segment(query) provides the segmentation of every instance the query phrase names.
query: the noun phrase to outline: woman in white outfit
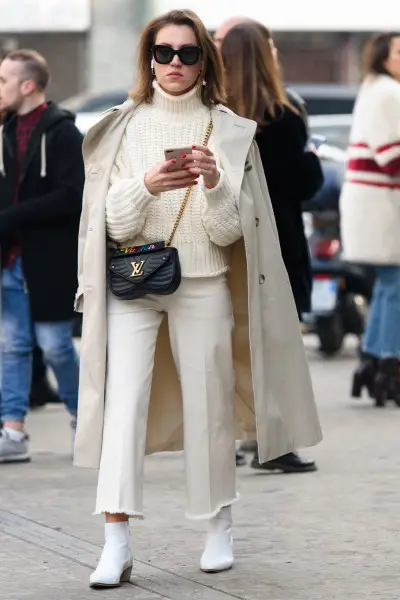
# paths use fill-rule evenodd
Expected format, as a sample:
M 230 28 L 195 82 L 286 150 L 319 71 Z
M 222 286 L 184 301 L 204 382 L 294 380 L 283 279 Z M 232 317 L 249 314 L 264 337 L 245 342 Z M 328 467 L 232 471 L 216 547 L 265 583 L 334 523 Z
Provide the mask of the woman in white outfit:
M 250 438 L 255 435 L 255 412 L 260 435 L 260 457 L 268 459 L 297 447 L 317 444 L 321 435 L 292 295 L 280 253 L 268 192 L 254 141 L 256 123 L 237 117 L 219 105 L 224 101 L 223 76 L 219 55 L 203 24 L 192 11 L 173 11 L 152 21 L 142 34 L 139 51 L 138 83 L 130 102 L 109 112 L 89 133 L 84 148 L 87 177 L 80 235 L 79 282 L 77 309 L 84 312 L 81 358 L 81 380 L 75 464 L 99 468 L 96 514 L 106 514 L 106 542 L 98 567 L 89 580 L 93 587 L 116 586 L 129 579 L 132 568 L 128 519 L 143 518 L 142 488 L 144 452 L 181 449 L 184 428 L 188 518 L 207 520 L 209 526 L 207 540 L 200 567 L 208 573 L 229 569 L 233 564 L 231 505 L 237 498 L 235 483 L 235 416 Z M 126 301 L 106 290 L 107 246 L 136 247 L 169 239 L 188 188 L 192 191 L 171 243 L 178 253 L 183 280 L 175 292 L 167 295 L 152 294 Z M 173 160 L 164 160 L 165 149 L 190 147 L 179 170 Z M 140 277 L 146 261 L 132 261 L 132 271 L 125 279 Z

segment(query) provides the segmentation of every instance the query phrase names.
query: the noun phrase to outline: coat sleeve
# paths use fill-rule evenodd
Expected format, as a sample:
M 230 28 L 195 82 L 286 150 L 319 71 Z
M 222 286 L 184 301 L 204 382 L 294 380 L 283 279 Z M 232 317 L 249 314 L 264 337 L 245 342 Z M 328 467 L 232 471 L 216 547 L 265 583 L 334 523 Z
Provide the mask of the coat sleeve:
M 157 198 L 149 192 L 144 182 L 144 173 L 135 175 L 132 172 L 129 159 L 129 151 L 127 135 L 125 133 L 111 173 L 110 185 L 106 199 L 106 221 L 108 236 L 114 241 L 121 244 L 133 238 L 141 232 L 144 225 L 149 203 Z
M 79 215 L 81 211 L 84 180 L 84 167 L 82 153 L 82 136 L 72 121 L 64 120 L 55 133 L 51 147 L 51 159 L 48 176 L 53 183 L 53 190 L 43 196 L 31 198 L 0 211 L 0 232 L 4 235 L 12 235 L 22 228 L 28 227 L 32 225 L 45 224 L 75 215 Z
M 393 177 L 400 174 L 400 85 L 396 83 L 399 89 L 391 88 L 387 89 L 382 87 L 379 95 L 371 107 L 371 117 L 369 131 L 369 143 L 374 153 L 376 162 L 386 174 Z
M 229 246 L 242 237 L 242 231 L 238 206 L 237 202 L 226 175 L 224 171 L 220 170 L 220 180 L 216 187 L 212 189 L 207 189 L 204 185 L 202 188 L 206 198 L 206 204 L 203 216 L 203 225 L 211 241 L 217 245 L 223 247 Z

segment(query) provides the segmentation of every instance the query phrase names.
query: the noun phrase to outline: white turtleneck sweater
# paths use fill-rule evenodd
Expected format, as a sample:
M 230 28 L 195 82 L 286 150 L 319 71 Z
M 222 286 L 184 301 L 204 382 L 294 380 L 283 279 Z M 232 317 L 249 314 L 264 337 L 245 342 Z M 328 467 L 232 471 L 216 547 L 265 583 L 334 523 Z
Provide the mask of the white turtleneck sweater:
M 106 201 L 106 220 L 109 237 L 120 245 L 127 247 L 166 240 L 170 235 L 186 189 L 174 190 L 156 195 L 150 194 L 144 183 L 144 175 L 157 163 L 165 159 L 164 150 L 168 148 L 182 147 L 202 144 L 210 117 L 210 110 L 201 103 L 200 90 L 196 88 L 181 96 L 170 96 L 155 82 L 153 103 L 140 105 L 136 110 L 125 131 L 112 173 L 109 190 Z M 218 275 L 228 270 L 228 261 L 225 248 L 239 239 L 242 235 L 237 203 L 225 174 L 222 170 L 219 184 L 210 191 L 202 185 L 194 187 L 172 243 L 178 249 L 183 277 L 208 277 Z M 212 134 L 208 146 L 215 153 L 215 141 Z

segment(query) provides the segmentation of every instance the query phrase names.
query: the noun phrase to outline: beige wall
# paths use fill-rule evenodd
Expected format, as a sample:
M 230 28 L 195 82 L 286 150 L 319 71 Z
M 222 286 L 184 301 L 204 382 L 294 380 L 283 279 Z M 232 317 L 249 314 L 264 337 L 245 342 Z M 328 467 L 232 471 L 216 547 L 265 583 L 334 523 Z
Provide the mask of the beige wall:
M 52 76 L 52 82 L 48 93 L 49 98 L 55 101 L 61 101 L 84 90 L 86 86 L 86 52 L 87 34 L 81 33 L 51 34 L 47 33 L 39 34 L 24 34 L 14 35 L 10 33 L 6 37 L 0 34 L 0 47 L 7 43 L 12 37 L 17 43 L 19 48 L 33 48 L 45 56 L 49 62 Z
M 344 83 L 355 84 L 359 82 L 361 74 L 361 59 L 363 46 L 370 34 L 344 33 L 332 33 L 328 32 L 314 33 L 286 33 L 280 32 L 273 35 L 279 51 L 286 81 L 309 83 Z

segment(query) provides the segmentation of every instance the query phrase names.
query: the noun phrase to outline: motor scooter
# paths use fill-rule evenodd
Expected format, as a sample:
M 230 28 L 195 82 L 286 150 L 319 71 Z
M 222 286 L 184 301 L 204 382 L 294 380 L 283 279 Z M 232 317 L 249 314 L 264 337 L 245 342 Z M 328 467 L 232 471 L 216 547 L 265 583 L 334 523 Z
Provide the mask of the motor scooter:
M 356 265 L 345 262 L 342 258 L 342 252 L 340 236 L 340 217 L 338 211 L 314 211 L 311 215 L 311 232 L 308 239 L 310 251 L 313 280 L 312 303 L 312 312 L 304 318 L 309 327 L 319 337 L 320 351 L 329 357 L 335 354 L 341 349 L 346 335 L 353 334 L 361 340 L 365 327 L 369 304 L 371 300 L 374 280 L 374 271 L 364 265 Z

